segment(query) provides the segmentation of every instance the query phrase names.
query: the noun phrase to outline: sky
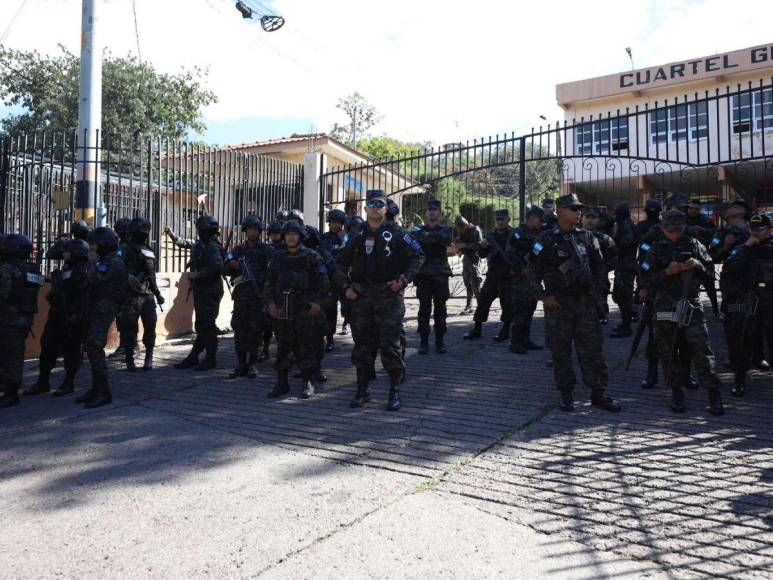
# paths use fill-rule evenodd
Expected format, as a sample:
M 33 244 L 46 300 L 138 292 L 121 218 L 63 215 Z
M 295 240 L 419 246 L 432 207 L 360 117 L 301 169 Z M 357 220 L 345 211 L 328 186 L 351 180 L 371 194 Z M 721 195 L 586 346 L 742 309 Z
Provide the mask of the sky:
M 325 131 L 346 119 L 335 105 L 339 98 L 358 90 L 384 117 L 372 131 L 405 140 L 443 144 L 510 132 L 521 133 L 541 123 L 540 114 L 555 122 L 563 116 L 555 98 L 555 84 L 628 70 L 632 66 L 624 47 L 631 47 L 636 69 L 761 44 L 773 45 L 773 2 L 766 0 L 609 0 L 516 2 L 504 0 L 260 0 L 287 21 L 283 29 L 265 34 L 257 23 L 243 20 L 231 0 L 134 0 L 138 25 L 135 31 L 131 0 L 102 0 L 100 20 L 104 43 L 115 55 L 138 52 L 163 72 L 176 72 L 182 67 L 207 66 L 210 86 L 220 101 L 204 110 L 207 142 L 225 145 L 280 137 L 300 132 Z M 79 52 L 81 0 L 0 0 L 0 31 L 8 47 L 54 53 L 60 43 L 75 53 Z M 22 4 L 22 10 L 9 28 L 12 18 Z

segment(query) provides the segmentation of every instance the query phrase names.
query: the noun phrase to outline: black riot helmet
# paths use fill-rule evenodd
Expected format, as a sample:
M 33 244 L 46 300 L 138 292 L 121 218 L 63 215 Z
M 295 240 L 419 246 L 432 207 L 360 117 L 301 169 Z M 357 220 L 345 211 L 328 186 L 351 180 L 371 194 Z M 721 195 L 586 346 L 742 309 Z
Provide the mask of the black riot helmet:
M 124 217 L 118 219 L 114 224 L 114 230 L 117 235 L 121 241 L 124 241 L 128 235 L 129 231 L 130 220 Z
M 298 222 L 302 225 L 304 225 L 304 214 L 298 209 L 292 209 L 289 213 L 289 218 L 290 220 L 294 220 Z
M 150 221 L 142 217 L 135 217 L 130 223 L 128 227 L 128 231 L 133 240 L 139 243 L 144 243 L 148 238 L 150 233 L 151 227 Z
M 73 221 L 70 227 L 71 234 L 73 238 L 82 240 L 86 241 L 91 230 L 91 229 L 87 222 L 83 220 L 76 220 L 78 221 Z
M 397 216 L 400 212 L 398 204 L 391 198 L 387 198 L 386 205 L 387 209 L 386 216 L 386 220 L 390 221 L 394 221 Z
M 361 216 L 357 216 L 350 217 L 345 226 L 345 230 L 349 235 L 353 235 L 357 233 L 365 222 Z
M 290 219 L 290 212 L 287 210 L 278 210 L 275 215 L 275 220 L 281 222 L 285 222 Z
M 615 217 L 618 222 L 630 219 L 631 214 L 630 209 L 629 203 L 625 201 L 621 201 L 616 205 L 615 210 Z
M 295 232 L 299 234 L 302 242 L 307 236 L 307 231 L 304 225 L 295 220 L 289 220 L 282 225 L 281 233 L 283 237 L 288 232 Z
M 89 245 L 86 241 L 77 239 L 67 241 L 64 247 L 64 251 L 70 252 L 72 261 L 88 260 L 88 254 L 90 249 Z
M 242 223 L 241 230 L 242 232 L 246 232 L 250 228 L 256 228 L 261 231 L 263 230 L 263 223 L 261 219 L 257 215 L 253 214 L 248 214 L 244 219 Z
M 201 215 L 196 222 L 196 226 L 199 236 L 208 237 L 219 233 L 220 227 L 218 222 L 212 215 Z
M 27 259 L 32 252 L 33 248 L 32 242 L 27 236 L 19 234 L 9 234 L 0 240 L 0 254 L 6 259 Z
M 277 220 L 270 222 L 267 232 L 268 231 L 269 234 L 281 233 L 282 229 L 282 222 Z
M 327 213 L 327 223 L 334 222 L 338 222 L 342 224 L 346 224 L 347 216 L 343 211 L 339 209 L 334 209 Z
M 89 233 L 89 243 L 96 246 L 97 254 L 102 257 L 117 250 L 120 242 L 119 236 L 117 234 L 114 230 L 108 227 L 97 227 Z
M 657 199 L 651 198 L 645 202 L 644 210 L 646 214 L 650 217 L 656 217 L 660 214 L 662 210 L 662 205 Z

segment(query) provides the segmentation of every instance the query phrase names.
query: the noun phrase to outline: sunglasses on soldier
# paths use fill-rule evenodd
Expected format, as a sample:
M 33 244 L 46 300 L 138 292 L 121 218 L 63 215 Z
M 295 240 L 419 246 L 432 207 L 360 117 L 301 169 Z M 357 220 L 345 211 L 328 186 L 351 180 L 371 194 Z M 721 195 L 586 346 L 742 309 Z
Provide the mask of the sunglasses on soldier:
M 383 200 L 375 199 L 374 200 L 370 200 L 366 202 L 366 207 L 369 209 L 380 209 L 385 208 L 386 204 Z

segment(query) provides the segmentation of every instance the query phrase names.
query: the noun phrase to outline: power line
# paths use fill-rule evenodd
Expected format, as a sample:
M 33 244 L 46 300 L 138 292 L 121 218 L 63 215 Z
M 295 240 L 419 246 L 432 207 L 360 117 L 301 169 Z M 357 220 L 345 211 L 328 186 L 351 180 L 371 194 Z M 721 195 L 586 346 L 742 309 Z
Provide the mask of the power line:
M 140 61 L 142 61 L 139 33 L 138 28 L 138 24 L 136 8 L 136 0 L 132 0 L 132 9 L 134 21 L 135 34 L 137 47 L 138 56 Z
M 26 5 L 29 0 L 22 0 L 19 7 L 10 22 L 6 29 L 3 33 L 2 37 L 0 37 L 0 45 L 4 42 L 8 36 L 14 24 Z

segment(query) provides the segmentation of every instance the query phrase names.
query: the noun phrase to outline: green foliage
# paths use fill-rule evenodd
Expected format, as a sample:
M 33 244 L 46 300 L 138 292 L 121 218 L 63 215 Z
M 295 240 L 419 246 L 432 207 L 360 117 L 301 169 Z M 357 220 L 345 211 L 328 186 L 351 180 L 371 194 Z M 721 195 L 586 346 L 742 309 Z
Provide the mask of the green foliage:
M 336 106 L 346 114 L 348 121 L 346 125 L 335 124 L 329 132 L 331 136 L 351 146 L 358 146 L 360 140 L 366 137 L 369 130 L 381 120 L 381 116 L 373 105 L 368 102 L 366 98 L 357 92 L 340 99 Z
M 429 143 L 409 143 L 384 135 L 379 136 L 374 136 L 358 141 L 357 148 L 360 151 L 376 159 L 382 159 L 402 157 L 415 154 L 422 149 L 429 147 Z
M 207 71 L 197 68 L 189 70 L 183 69 L 177 74 L 158 73 L 152 65 L 133 56 L 115 57 L 106 52 L 103 61 L 103 107 L 102 130 L 104 134 L 130 135 L 143 134 L 182 138 L 190 132 L 201 133 L 205 130 L 201 112 L 204 107 L 217 101 L 215 94 L 206 87 Z M 67 130 L 78 126 L 79 59 L 61 46 L 61 54 L 53 56 L 42 55 L 36 51 L 29 52 L 10 49 L 0 46 L 0 97 L 7 106 L 22 107 L 23 113 L 8 116 L 0 121 L 3 131 L 11 134 L 47 129 Z

